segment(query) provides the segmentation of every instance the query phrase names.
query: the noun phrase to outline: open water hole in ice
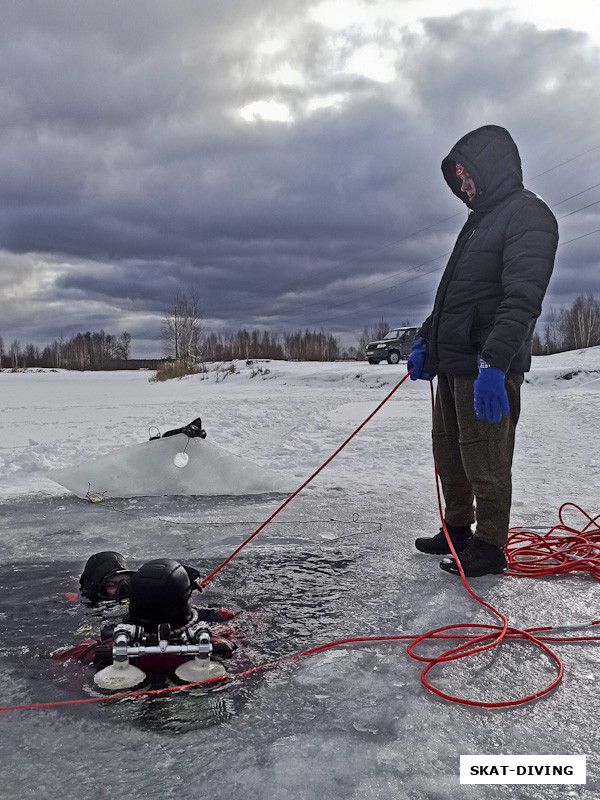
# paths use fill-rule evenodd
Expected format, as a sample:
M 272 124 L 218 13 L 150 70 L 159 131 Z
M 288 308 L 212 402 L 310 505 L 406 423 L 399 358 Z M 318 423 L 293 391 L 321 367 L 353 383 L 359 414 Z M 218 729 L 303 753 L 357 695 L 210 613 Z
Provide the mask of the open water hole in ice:
M 50 702 L 102 695 L 93 684 L 93 667 L 55 662 L 48 657 L 51 651 L 97 635 L 102 625 L 120 618 L 126 606 L 90 608 L 66 599 L 66 592 L 76 592 L 83 563 L 90 554 L 104 548 L 123 551 L 134 568 L 147 559 L 162 556 L 179 558 L 207 574 L 227 555 L 263 518 L 264 508 L 273 503 L 274 497 L 251 498 L 141 498 L 133 501 L 117 500 L 93 506 L 70 497 L 28 499 L 28 503 L 5 504 L 2 510 L 4 563 L 0 564 L 0 637 L 3 674 L 18 679 L 18 695 L 3 698 L 4 703 Z M 371 522 L 364 525 L 329 518 L 309 519 L 282 519 L 221 572 L 196 601 L 208 605 L 222 605 L 242 612 L 234 623 L 239 650 L 229 665 L 233 673 L 301 651 L 319 643 L 355 633 L 347 613 L 355 590 L 358 549 L 336 547 L 335 540 L 378 530 Z M 249 702 L 267 673 L 261 674 L 224 686 L 132 699 L 125 703 L 110 701 L 78 707 L 76 714 L 174 733 L 200 729 L 232 718 Z M 158 688 L 176 681 L 152 678 L 142 688 Z

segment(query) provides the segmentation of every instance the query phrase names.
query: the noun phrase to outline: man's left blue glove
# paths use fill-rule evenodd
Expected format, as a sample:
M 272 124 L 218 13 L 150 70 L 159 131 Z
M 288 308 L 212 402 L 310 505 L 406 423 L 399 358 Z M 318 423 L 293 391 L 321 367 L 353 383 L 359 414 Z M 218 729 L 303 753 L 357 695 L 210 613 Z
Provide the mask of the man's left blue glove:
M 509 413 L 509 403 L 505 385 L 505 374 L 499 369 L 492 367 L 480 358 L 479 363 L 479 373 L 474 383 L 474 405 L 476 416 L 480 419 L 485 419 L 489 422 L 499 422 L 504 414 Z
M 435 372 L 429 373 L 424 371 L 425 362 L 427 357 L 427 349 L 428 345 L 427 340 L 422 337 L 415 337 L 411 349 L 407 363 L 407 371 L 411 373 L 410 376 L 411 380 L 415 381 L 419 379 L 427 380 L 431 381 L 435 376 Z

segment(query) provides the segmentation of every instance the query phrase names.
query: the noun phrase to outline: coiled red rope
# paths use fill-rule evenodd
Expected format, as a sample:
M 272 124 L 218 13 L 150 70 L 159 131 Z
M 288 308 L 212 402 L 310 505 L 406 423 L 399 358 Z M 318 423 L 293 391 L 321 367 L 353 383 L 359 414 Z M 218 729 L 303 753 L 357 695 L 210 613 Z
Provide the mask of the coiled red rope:
M 239 673 L 215 677 L 204 681 L 152 690 L 142 690 L 81 699 L 6 706 L 0 707 L 0 711 L 58 707 L 161 694 L 243 677 L 324 650 L 351 643 L 409 640 L 407 652 L 412 658 L 426 664 L 421 673 L 421 682 L 428 690 L 449 701 L 472 706 L 495 708 L 524 704 L 551 692 L 562 680 L 564 668 L 560 659 L 545 642 L 567 643 L 600 640 L 600 636 L 547 636 L 548 632 L 557 629 L 550 626 L 521 629 L 510 626 L 504 615 L 473 592 L 469 586 L 445 525 L 437 471 L 434 465 L 439 514 L 451 552 L 457 563 L 464 587 L 474 599 L 500 620 L 500 625 L 472 623 L 460 623 L 433 629 L 417 636 L 406 634 L 345 638 L 322 644 Z M 557 673 L 554 679 L 541 689 L 516 699 L 496 701 L 479 701 L 448 694 L 433 685 L 426 675 L 437 665 L 449 663 L 491 649 L 504 641 L 527 640 L 540 648 L 556 667 Z M 564 503 L 559 510 L 559 525 L 554 526 L 545 536 L 513 527 L 506 550 L 509 569 L 504 575 L 523 576 L 558 574 L 580 570 L 589 571 L 595 578 L 600 579 L 600 515 L 593 518 L 573 503 Z M 202 586 L 228 563 L 296 496 L 325 468 L 390 398 L 408 377 L 408 373 L 349 437 L 306 481 L 221 564 L 200 582 Z M 421 642 L 447 639 L 463 641 L 434 657 L 420 655 L 414 651 Z M 576 508 L 589 522 L 580 530 L 567 526 L 563 520 L 563 509 L 570 506 Z M 585 628 L 600 624 L 600 619 L 578 625 L 569 625 L 561 627 Z M 432 411 L 434 407 L 433 387 L 430 383 Z M 471 633 L 475 629 L 486 631 L 481 633 Z
M 533 577 L 551 575 L 559 575 L 577 571 L 589 572 L 595 579 L 600 580 L 600 514 L 593 518 L 579 506 L 571 502 L 566 502 L 558 509 L 559 524 L 554 526 L 544 535 L 517 527 L 510 528 L 509 537 L 505 550 L 508 564 L 506 575 L 518 577 Z M 567 525 L 563 518 L 563 511 L 569 507 L 577 510 L 588 522 L 580 529 Z

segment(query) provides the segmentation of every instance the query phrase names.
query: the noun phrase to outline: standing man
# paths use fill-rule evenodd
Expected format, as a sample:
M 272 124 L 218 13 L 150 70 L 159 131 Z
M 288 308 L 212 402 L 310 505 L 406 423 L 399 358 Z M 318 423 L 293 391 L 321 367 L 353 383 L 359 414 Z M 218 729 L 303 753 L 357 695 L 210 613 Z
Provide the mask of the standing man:
M 558 239 L 557 220 L 543 200 L 523 187 L 520 155 L 507 129 L 489 124 L 462 136 L 442 163 L 443 175 L 451 190 L 470 210 L 438 287 L 433 309 L 415 339 L 408 363 L 412 380 L 438 378 L 433 425 L 433 449 L 445 501 L 445 524 L 467 577 L 503 572 L 506 567 L 504 548 L 508 535 L 512 488 L 511 473 L 516 425 L 520 414 L 520 389 L 531 362 L 532 335 L 553 268 Z M 442 528 L 435 536 L 418 538 L 414 545 L 423 553 L 443 555 L 450 552 Z M 445 558 L 439 565 L 447 572 L 459 574 L 455 558 Z M 476 522 L 474 535 L 470 526 Z

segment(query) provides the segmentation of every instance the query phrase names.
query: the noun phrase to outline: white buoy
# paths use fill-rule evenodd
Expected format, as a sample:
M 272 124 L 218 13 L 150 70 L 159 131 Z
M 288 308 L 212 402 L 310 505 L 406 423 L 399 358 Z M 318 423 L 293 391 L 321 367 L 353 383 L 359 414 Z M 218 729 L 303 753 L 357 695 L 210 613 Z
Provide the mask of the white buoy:
M 188 464 L 189 460 L 189 456 L 184 452 L 178 452 L 175 456 L 173 460 L 175 465 L 179 468 L 183 468 Z
M 99 687 L 109 690 L 119 690 L 132 688 L 145 680 L 146 675 L 142 670 L 126 661 L 115 661 L 110 665 L 98 671 L 94 677 L 94 681 Z
M 175 673 L 178 678 L 188 683 L 202 682 L 213 678 L 220 677 L 227 674 L 227 670 L 222 665 L 211 660 L 209 658 L 196 656 L 193 660 L 187 661 L 177 667 Z

